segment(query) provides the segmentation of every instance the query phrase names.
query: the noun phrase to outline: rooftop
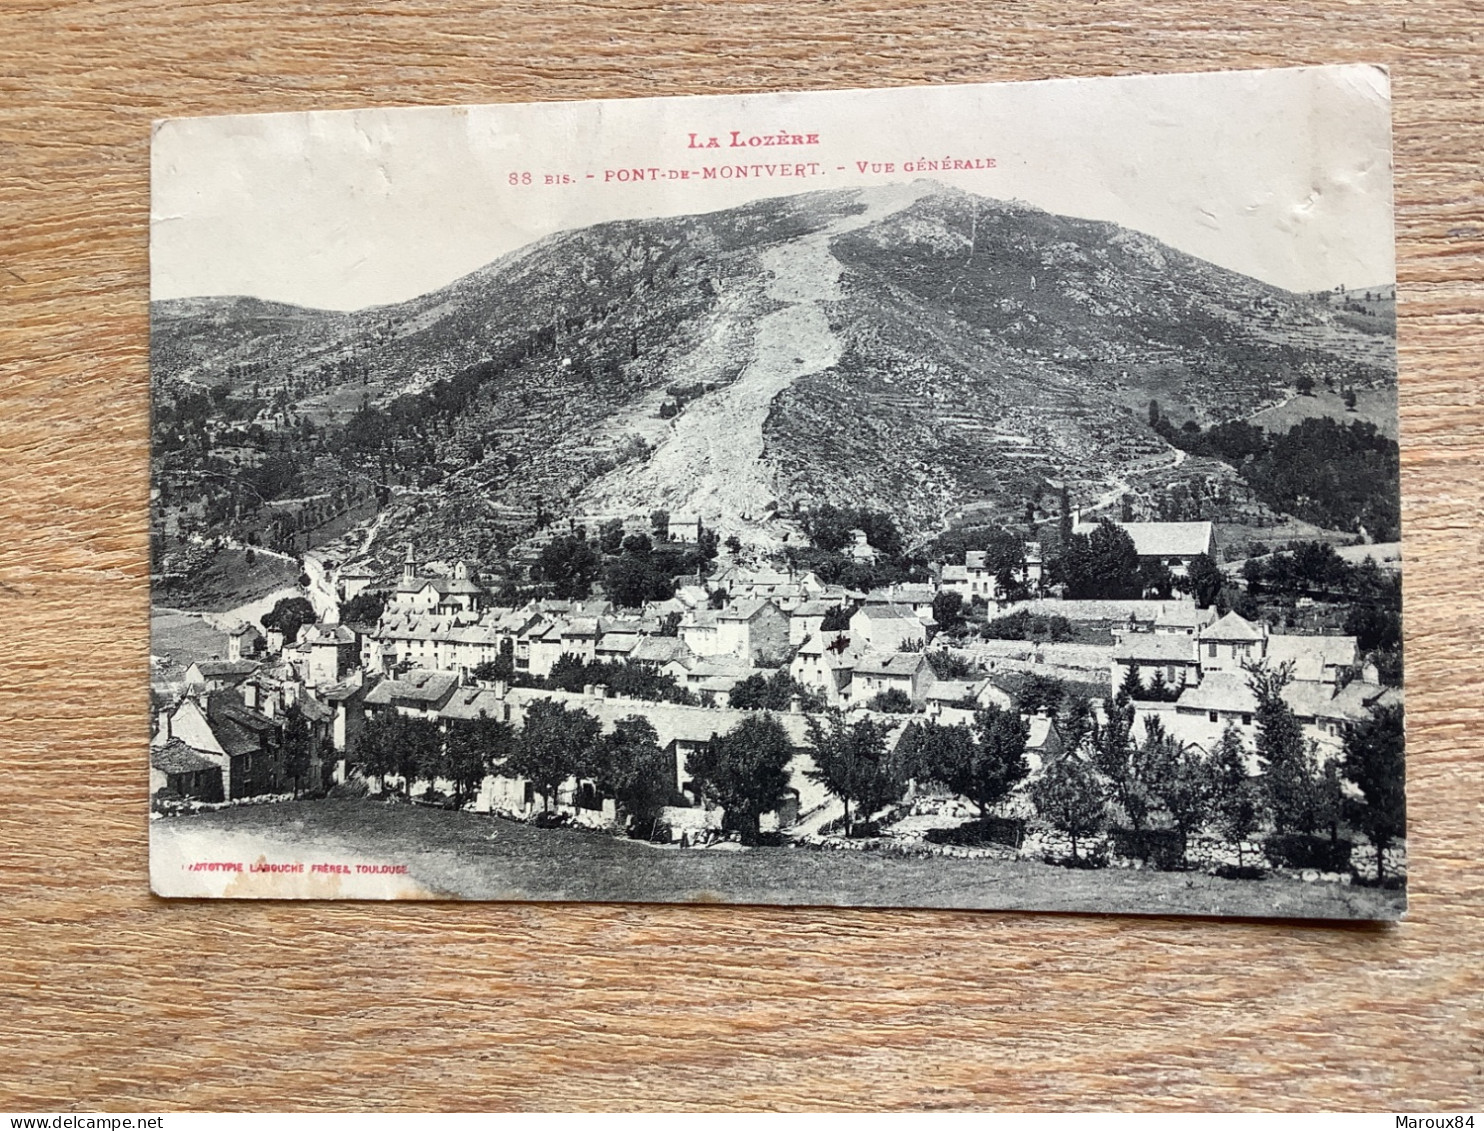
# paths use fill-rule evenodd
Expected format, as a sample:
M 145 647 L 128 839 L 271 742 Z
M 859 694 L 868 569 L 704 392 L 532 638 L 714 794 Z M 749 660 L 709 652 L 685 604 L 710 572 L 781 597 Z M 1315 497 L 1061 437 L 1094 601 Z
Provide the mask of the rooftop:
M 1174 663 L 1196 663 L 1196 643 L 1192 637 L 1181 634 L 1161 634 L 1144 632 L 1129 634 L 1112 648 L 1111 658 L 1116 661 L 1148 662 L 1157 664 Z
M 927 661 L 921 653 L 878 653 L 867 653 L 857 661 L 855 668 L 856 674 L 871 676 L 892 676 L 909 677 L 915 674 Z
M 250 660 L 228 661 L 214 660 L 201 660 L 194 664 L 204 678 L 215 679 L 234 677 L 246 677 L 259 669 L 260 663 Z
M 426 704 L 441 702 L 457 685 L 458 677 L 455 673 L 424 669 L 413 669 L 401 677 L 382 680 L 366 697 L 367 704 L 373 706 L 386 706 L 398 701 Z
M 864 616 L 872 620 L 907 620 L 918 621 L 918 616 L 912 609 L 904 606 L 892 604 L 865 606 L 854 615 Z
M 209 754 L 189 745 L 179 738 L 172 738 L 161 746 L 151 748 L 151 766 L 168 774 L 187 773 L 222 769 L 222 763 Z
M 1214 544 L 1214 524 L 1208 522 L 1149 522 L 1111 523 L 1127 533 L 1133 542 L 1137 554 L 1142 557 L 1189 557 L 1210 552 Z M 1074 534 L 1089 535 L 1101 524 L 1094 522 L 1081 522 L 1074 529 Z
M 1226 641 L 1247 642 L 1263 640 L 1264 632 L 1258 627 L 1233 611 L 1201 630 L 1199 636 L 1202 641 Z

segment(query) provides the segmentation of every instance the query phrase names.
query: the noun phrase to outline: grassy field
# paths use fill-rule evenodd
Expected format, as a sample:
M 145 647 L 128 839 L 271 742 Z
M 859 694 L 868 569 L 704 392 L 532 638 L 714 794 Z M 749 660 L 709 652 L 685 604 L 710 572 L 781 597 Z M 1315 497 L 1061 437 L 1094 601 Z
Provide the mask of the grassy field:
M 228 547 L 215 554 L 209 564 L 184 581 L 156 589 L 153 595 L 155 602 L 170 607 L 208 612 L 226 611 L 286 585 L 293 585 L 300 571 L 299 564 L 264 552 L 255 552 L 253 564 L 248 566 L 246 550 Z
M 226 658 L 228 649 L 228 635 L 211 627 L 198 616 L 162 609 L 153 609 L 151 616 L 150 650 L 151 654 L 166 657 L 181 671 L 196 659 Z
M 488 816 L 366 801 L 333 800 L 243 807 L 157 821 L 151 826 L 155 852 L 186 842 L 208 842 L 214 859 L 254 859 L 269 847 L 282 859 L 304 858 L 307 852 L 407 864 L 413 880 L 430 893 L 465 899 L 587 900 L 1016 909 L 1331 919 L 1397 918 L 1405 904 L 1401 893 L 1273 878 L 1261 881 L 1227 881 L 1203 874 L 1121 870 L 1077 871 L 1031 862 L 899 857 L 873 853 L 774 848 L 734 851 L 659 848 L 582 830 L 542 830 Z
M 1323 416 L 1343 422 L 1365 421 L 1374 424 L 1380 432 L 1395 439 L 1398 431 L 1397 393 L 1395 388 L 1361 388 L 1356 390 L 1357 401 L 1355 410 L 1351 411 L 1345 405 L 1341 394 L 1320 387 L 1310 396 L 1296 396 L 1282 404 L 1259 412 L 1250 418 L 1251 422 L 1274 432 L 1285 432 L 1304 419 Z

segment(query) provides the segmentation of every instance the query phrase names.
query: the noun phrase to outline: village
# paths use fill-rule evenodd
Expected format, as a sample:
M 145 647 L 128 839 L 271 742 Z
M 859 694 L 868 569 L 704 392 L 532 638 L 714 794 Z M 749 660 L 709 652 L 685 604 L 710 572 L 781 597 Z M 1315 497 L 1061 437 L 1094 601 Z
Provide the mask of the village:
M 1344 777 L 1348 741 L 1401 715 L 1401 688 L 1386 683 L 1354 635 L 1285 632 L 1196 596 L 1191 574 L 1214 570 L 1217 550 L 1212 522 L 1109 522 L 1076 524 L 1077 538 L 1124 538 L 1143 567 L 1167 572 L 1175 588 L 1166 598 L 1074 599 L 1053 583 L 1039 543 L 1025 542 L 1012 570 L 979 549 L 933 565 L 930 579 L 861 591 L 768 562 L 731 562 L 710 576 L 677 576 L 671 597 L 624 609 L 604 595 L 503 604 L 468 562 L 420 562 L 410 544 L 396 586 L 378 586 L 372 571 L 310 551 L 303 560 L 315 601 L 289 597 L 260 619 L 229 625 L 222 652 L 155 671 L 151 787 L 156 815 L 172 817 L 226 806 L 349 796 L 454 808 L 542 825 L 570 824 L 689 849 L 775 845 L 1056 861 L 1069 866 L 1200 867 L 1247 879 L 1260 858 L 1310 879 L 1351 880 L 1351 841 L 1339 839 L 1343 813 L 1366 806 L 1362 789 Z M 1377 878 L 1404 869 L 1399 841 L 1375 820 L 1365 860 Z M 757 759 L 775 758 L 773 785 L 742 781 L 728 756 L 762 780 Z M 1057 633 L 995 633 L 988 625 L 1063 625 Z M 1264 781 L 1300 775 L 1267 807 Z M 1271 744 L 1281 731 L 1291 765 L 1278 768 Z M 373 621 L 350 614 L 380 607 Z M 859 529 L 853 547 L 871 552 Z

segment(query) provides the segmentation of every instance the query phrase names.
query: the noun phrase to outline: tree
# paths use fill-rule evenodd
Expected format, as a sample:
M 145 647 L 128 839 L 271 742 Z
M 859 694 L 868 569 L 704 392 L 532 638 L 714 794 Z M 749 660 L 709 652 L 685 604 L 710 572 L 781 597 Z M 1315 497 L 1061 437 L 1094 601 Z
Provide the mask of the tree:
M 308 721 L 296 704 L 287 710 L 282 739 L 282 749 L 285 773 L 294 780 L 294 797 L 298 797 L 303 779 L 309 773 L 312 751 L 312 737 Z
M 990 808 L 1004 800 L 1030 772 L 1025 752 L 1030 730 L 1016 712 L 992 705 L 976 713 L 973 728 L 940 727 L 930 723 L 924 728 L 925 742 L 921 751 L 927 776 L 974 802 L 983 816 L 988 816 Z
M 955 591 L 943 589 L 936 594 L 932 603 L 933 615 L 940 631 L 946 633 L 954 631 L 964 623 L 963 604 L 962 595 Z
M 608 597 L 617 605 L 628 607 L 639 607 L 650 601 L 667 599 L 674 595 L 674 584 L 669 574 L 649 552 L 649 539 L 642 535 L 634 535 L 628 542 L 642 539 L 644 545 L 643 552 L 630 553 L 627 548 L 622 556 L 610 559 L 603 573 L 604 584 Z
M 1073 860 L 1079 859 L 1078 842 L 1101 831 L 1106 822 L 1106 797 L 1103 785 L 1094 770 L 1073 751 L 1048 765 L 1042 777 L 1031 786 L 1030 796 L 1038 814 L 1052 826 L 1070 836 Z
M 441 774 L 454 784 L 454 804 L 461 808 L 467 797 L 476 792 L 486 775 L 501 767 L 510 754 L 514 741 L 514 730 L 508 723 L 482 715 L 474 719 L 457 722 L 450 729 L 447 737 Z
M 1168 683 L 1163 669 L 1156 669 L 1146 692 L 1147 700 L 1155 702 L 1172 701 L 1179 696 L 1180 687 L 1171 688 Z
M 881 554 L 892 557 L 901 553 L 903 549 L 900 532 L 893 518 L 885 512 L 861 508 L 853 514 L 855 525 L 861 529 L 871 547 Z
M 513 640 L 507 636 L 501 640 L 498 655 L 495 660 L 482 662 L 471 671 L 471 678 L 477 682 L 508 681 L 512 679 L 515 673 Z
M 654 510 L 650 517 L 652 531 L 657 542 L 665 542 L 670 540 L 670 513 L 663 508 Z
M 1195 556 L 1188 567 L 1187 582 L 1188 589 L 1193 595 L 1199 608 L 1207 608 L 1214 602 L 1222 587 L 1224 579 L 1216 562 L 1210 555 L 1203 553 Z
M 1344 623 L 1345 634 L 1356 636 L 1359 649 L 1364 653 L 1380 650 L 1391 651 L 1400 647 L 1402 640 L 1401 618 L 1399 612 L 1382 606 L 1365 603 L 1357 603 L 1350 608 Z
M 1345 737 L 1342 770 L 1344 777 L 1359 789 L 1362 798 L 1347 805 L 1347 814 L 1352 823 L 1366 834 L 1376 851 L 1377 880 L 1384 879 L 1384 850 L 1404 836 L 1406 829 L 1404 712 L 1400 705 L 1378 707 L 1369 719 L 1351 727 Z
M 1128 700 L 1145 700 L 1146 692 L 1141 676 L 1140 668 L 1137 663 L 1131 663 L 1120 686 L 1117 694 Z
M 1143 585 L 1138 556 L 1131 538 L 1122 528 L 1105 519 L 1089 535 L 1073 534 L 1064 545 L 1057 567 L 1058 575 L 1067 588 L 1067 597 L 1074 599 L 1133 599 L 1142 595 Z
M 1058 722 L 1058 726 L 1066 749 L 1070 751 L 1079 751 L 1090 736 L 1094 717 L 1090 700 L 1080 693 L 1073 693 L 1065 697 Z
M 340 618 L 343 623 L 360 624 L 376 624 L 383 614 L 386 602 L 386 594 L 378 591 L 364 590 L 341 606 Z
M 741 553 L 742 548 L 742 544 L 737 535 L 733 534 L 727 536 L 723 544 L 731 555 L 735 557 Z
M 867 705 L 869 709 L 888 714 L 910 714 L 915 712 L 916 708 L 908 694 L 898 688 L 890 688 L 884 691 L 880 692 L 869 700 Z
M 1355 411 L 1357 404 L 1357 396 L 1353 388 L 1347 388 L 1344 393 L 1343 398 L 1344 403 L 1348 411 Z
M 1060 708 L 1066 693 L 1066 685 L 1059 679 L 1039 673 L 1034 673 L 1027 676 L 1021 684 L 1016 696 L 1016 704 L 1020 713 L 1030 715 L 1041 713 L 1054 717 Z
M 1292 678 L 1292 664 L 1286 663 L 1273 670 L 1261 665 L 1249 666 L 1249 686 L 1259 703 L 1254 716 L 1257 730 L 1256 752 L 1263 775 L 1264 798 L 1277 832 L 1311 833 L 1315 829 L 1313 798 L 1313 771 L 1298 720 L 1282 696 L 1282 692 Z
M 1149 770 L 1151 791 L 1167 813 L 1180 834 L 1182 862 L 1187 854 L 1189 836 L 1203 826 L 1211 813 L 1213 793 L 1211 767 L 1197 748 L 1187 746 L 1161 731 L 1156 738 L 1153 719 L 1149 723 L 1149 749 L 1146 760 Z
M 896 760 L 889 756 L 886 746 L 888 727 L 865 718 L 848 724 L 840 711 L 831 711 L 824 723 L 812 715 L 807 721 L 815 769 L 808 771 L 808 776 L 825 787 L 843 803 L 845 832 L 848 838 L 853 829 L 852 801 L 856 803 L 856 816 L 868 815 L 900 798 L 905 787 L 905 779 Z
M 551 585 L 553 594 L 557 599 L 578 600 L 588 597 L 601 565 L 601 559 L 585 540 L 562 534 L 554 538 L 543 547 L 539 560 L 533 572 L 537 578 Z
M 280 632 L 287 643 L 296 642 L 300 629 L 306 624 L 316 623 L 317 615 L 312 604 L 303 596 L 280 598 L 268 613 L 263 616 L 262 623 L 265 630 Z
M 613 732 L 602 739 L 598 753 L 600 784 L 630 819 L 632 830 L 647 829 L 647 835 L 652 838 L 655 824 L 675 788 L 673 761 L 659 745 L 656 731 L 648 719 L 635 715 L 617 720 Z
M 1314 381 L 1312 377 L 1305 373 L 1301 373 L 1295 380 L 1295 387 L 1300 396 L 1312 396 L 1314 388 Z
M 739 833 L 744 844 L 756 844 L 760 837 L 760 820 L 763 813 L 773 811 L 783 804 L 788 788 L 788 767 L 793 751 L 787 732 L 770 713 L 746 716 L 727 734 L 717 737 L 688 757 L 688 768 L 693 780 L 707 800 L 724 808 L 724 824 Z
M 1246 841 L 1259 827 L 1261 808 L 1256 786 L 1247 771 L 1243 741 L 1235 726 L 1228 724 L 1212 753 L 1210 764 L 1212 783 L 1212 808 L 1218 830 L 1223 839 L 1237 848 L 1239 867 L 1243 865 L 1243 847 Z
M 390 712 L 369 715 L 352 745 L 351 760 L 360 766 L 362 773 L 376 778 L 379 786 L 383 786 L 385 775 L 393 771 L 393 734 L 398 716 Z
M 606 554 L 616 554 L 620 550 L 624 535 L 624 525 L 622 519 L 614 518 L 603 523 L 599 529 L 600 550 Z
M 1092 763 L 1111 784 L 1114 796 L 1131 828 L 1139 831 L 1146 827 L 1151 806 L 1143 748 L 1134 742 L 1132 734 L 1135 712 L 1129 696 L 1121 689 L 1106 710 L 1106 722 L 1093 721 L 1089 738 Z
M 806 531 L 814 545 L 825 551 L 838 552 L 851 543 L 854 526 L 852 515 L 826 502 L 809 514 L 805 523 Z
M 435 721 L 423 718 L 397 716 L 391 734 L 391 760 L 394 773 L 403 779 L 404 789 L 410 799 L 415 783 L 421 779 L 432 780 L 441 768 L 442 752 L 442 737 Z
M 834 605 L 826 611 L 821 622 L 820 632 L 843 632 L 849 630 L 851 615 L 850 611 L 842 605 Z
M 1027 567 L 1023 539 L 1015 534 L 1001 527 L 991 531 L 985 542 L 985 568 L 995 579 L 998 592 L 1001 598 L 1008 600 L 1020 599 L 1027 595 L 1024 582 Z
M 926 654 L 936 680 L 962 680 L 971 679 L 980 673 L 980 669 L 962 653 L 950 651 L 946 648 L 940 648 Z
M 822 709 L 824 705 L 819 695 L 793 678 L 784 668 L 767 677 L 758 672 L 738 682 L 728 696 L 728 704 L 736 709 L 785 711 L 792 708 L 794 699 L 798 698 L 802 709 L 811 711 Z
M 1161 559 L 1152 558 L 1143 560 L 1139 564 L 1138 571 L 1143 595 L 1147 596 L 1152 593 L 1155 598 L 1162 600 L 1169 599 L 1172 589 L 1176 585 L 1176 580 Z
M 523 727 L 516 738 L 506 764 L 512 776 L 528 780 L 543 797 L 543 812 L 549 813 L 560 788 L 570 778 L 584 776 L 593 769 L 602 728 L 597 718 L 582 709 L 570 710 L 563 704 L 542 698 L 531 703 L 527 709 Z

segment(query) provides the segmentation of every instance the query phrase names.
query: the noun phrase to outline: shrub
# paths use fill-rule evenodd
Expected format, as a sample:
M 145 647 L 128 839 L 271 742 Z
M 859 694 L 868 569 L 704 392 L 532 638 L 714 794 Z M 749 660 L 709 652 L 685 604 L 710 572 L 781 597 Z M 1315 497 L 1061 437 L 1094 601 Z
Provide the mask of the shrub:
M 1097 850 L 1080 855 L 1075 855 L 1060 857 L 1049 854 L 1043 856 L 1043 862 L 1051 865 L 1080 870 L 1092 870 L 1103 869 L 1108 866 L 1109 861 L 1105 851 Z
M 852 821 L 849 831 L 846 831 L 844 817 L 829 821 L 818 830 L 822 836 L 843 835 L 853 839 L 878 837 L 882 835 L 882 822 L 866 820 L 856 820 Z
M 1137 829 L 1115 828 L 1111 830 L 1115 855 L 1142 860 L 1160 870 L 1169 871 L 1181 870 L 1184 866 L 1184 839 L 1178 829 Z
M 1273 865 L 1298 870 L 1313 870 L 1329 873 L 1348 872 L 1353 843 L 1345 838 L 1333 839 L 1305 834 L 1274 834 L 1266 838 L 1263 846 L 1265 855 Z
M 971 821 L 952 828 L 928 830 L 924 839 L 929 843 L 962 846 L 977 846 L 987 844 L 1001 844 L 1018 849 L 1024 841 L 1025 822 L 1019 819 L 988 816 Z
M 1252 865 L 1220 865 L 1213 872 L 1219 878 L 1233 880 L 1263 880 L 1267 874 L 1263 869 Z

